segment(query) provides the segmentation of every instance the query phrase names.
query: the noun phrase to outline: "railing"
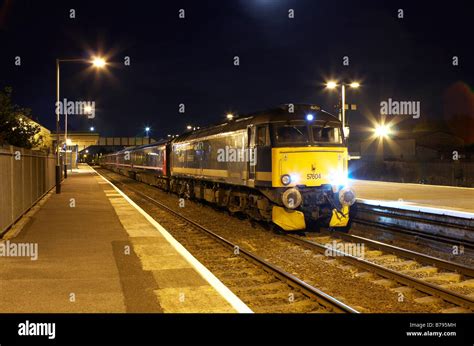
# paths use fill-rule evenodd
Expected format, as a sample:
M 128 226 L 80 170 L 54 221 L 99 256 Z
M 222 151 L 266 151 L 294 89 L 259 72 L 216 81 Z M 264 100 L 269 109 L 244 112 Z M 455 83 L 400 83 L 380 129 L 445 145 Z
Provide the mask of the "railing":
M 42 152 L 9 146 L 0 146 L 0 236 L 12 226 L 23 215 L 43 196 L 52 188 L 55 186 L 55 157 Z

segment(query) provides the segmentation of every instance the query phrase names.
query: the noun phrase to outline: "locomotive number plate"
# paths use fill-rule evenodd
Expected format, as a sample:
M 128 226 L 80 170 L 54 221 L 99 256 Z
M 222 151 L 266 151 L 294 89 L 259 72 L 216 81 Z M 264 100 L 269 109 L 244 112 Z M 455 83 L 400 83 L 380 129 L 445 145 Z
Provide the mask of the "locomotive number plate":
M 309 173 L 311 174 L 307 174 L 307 180 L 310 180 L 321 179 L 321 174 L 319 173 Z

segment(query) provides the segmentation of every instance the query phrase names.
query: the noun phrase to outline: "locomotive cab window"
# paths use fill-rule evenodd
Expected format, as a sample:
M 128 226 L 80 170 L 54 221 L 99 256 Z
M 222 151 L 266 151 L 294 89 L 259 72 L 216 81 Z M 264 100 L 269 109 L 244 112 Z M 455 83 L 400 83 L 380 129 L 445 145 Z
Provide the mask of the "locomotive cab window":
M 328 125 L 315 125 L 311 126 L 313 141 L 319 143 L 342 143 L 342 138 L 339 127 Z
M 275 125 L 274 132 L 275 139 L 277 144 L 290 143 L 298 143 L 305 144 L 309 143 L 308 130 L 307 126 L 303 124 L 302 125 L 296 124 L 284 124 L 280 125 Z

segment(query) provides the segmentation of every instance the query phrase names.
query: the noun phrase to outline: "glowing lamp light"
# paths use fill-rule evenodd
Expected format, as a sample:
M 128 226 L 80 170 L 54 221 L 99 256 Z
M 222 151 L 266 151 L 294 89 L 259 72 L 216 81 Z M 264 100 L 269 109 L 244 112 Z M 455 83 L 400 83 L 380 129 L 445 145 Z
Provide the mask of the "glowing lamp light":
M 96 58 L 93 58 L 92 62 L 93 66 L 98 67 L 96 68 L 101 68 L 105 66 L 106 65 L 106 61 L 102 58 L 98 57 L 94 57 Z
M 334 81 L 330 81 L 326 83 L 326 87 L 329 89 L 335 89 L 337 87 L 337 83 Z
M 356 82 L 352 82 L 350 85 L 351 88 L 358 88 L 360 87 L 360 83 Z
M 312 114 L 307 114 L 306 116 L 306 120 L 309 121 L 313 121 L 314 119 L 314 115 Z
M 93 127 L 94 126 L 90 127 L 90 131 L 92 132 L 96 129 Z
M 298 184 L 300 180 L 300 176 L 297 174 L 290 174 L 291 182 L 292 183 Z
M 348 185 L 348 176 L 342 171 L 334 171 L 336 172 L 331 172 L 329 176 L 330 184 L 334 186 L 344 186 Z
M 381 137 L 379 138 L 384 138 L 388 137 L 391 133 L 392 132 L 390 126 L 386 125 L 378 125 L 375 129 L 374 131 L 376 136 Z
M 235 116 L 231 113 L 228 113 L 226 116 L 226 117 L 228 120 L 232 120 L 234 117 Z

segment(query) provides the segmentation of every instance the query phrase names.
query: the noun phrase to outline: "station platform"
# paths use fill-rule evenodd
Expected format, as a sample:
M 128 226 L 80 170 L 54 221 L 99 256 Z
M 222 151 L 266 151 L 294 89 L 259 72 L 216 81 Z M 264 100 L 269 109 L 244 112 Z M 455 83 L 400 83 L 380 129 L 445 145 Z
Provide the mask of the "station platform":
M 159 224 L 118 189 L 88 166 L 83 165 L 62 182 L 62 194 L 51 191 L 42 205 L 21 230 L 12 229 L 1 239 L 3 253 L 0 259 L 0 313 L 101 313 L 124 312 L 163 313 L 252 312 L 249 308 L 200 263 Z
M 364 203 L 402 209 L 417 210 L 430 213 L 441 214 L 465 218 L 474 218 L 474 188 L 469 188 L 419 184 L 386 182 L 376 181 L 358 180 L 350 179 L 349 184 L 354 189 L 358 201 Z

